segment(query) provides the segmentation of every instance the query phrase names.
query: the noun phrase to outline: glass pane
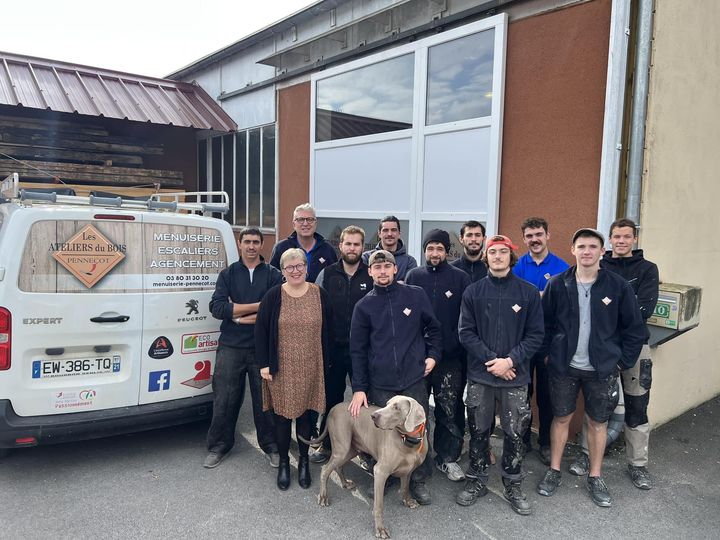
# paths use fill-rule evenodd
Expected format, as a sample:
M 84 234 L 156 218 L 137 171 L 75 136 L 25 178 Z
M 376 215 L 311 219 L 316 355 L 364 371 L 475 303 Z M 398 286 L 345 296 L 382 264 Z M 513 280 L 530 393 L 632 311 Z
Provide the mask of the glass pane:
M 460 227 L 465 220 L 457 222 L 451 221 L 424 221 L 422 224 L 422 238 L 424 238 L 426 233 L 432 229 L 441 229 L 446 231 L 450 234 L 451 245 L 447 260 L 450 262 L 460 258 L 463 252 L 463 249 L 459 242 Z M 425 262 L 421 244 L 420 244 L 419 249 L 422 261 L 418 261 L 418 265 Z
M 482 32 L 431 47 L 428 58 L 428 78 L 426 124 L 430 125 L 487 116 L 491 115 L 494 45 L 494 30 L 490 29 Z
M 317 82 L 316 103 L 316 141 L 318 142 L 408 129 L 412 127 L 413 102 L 414 54 L 409 54 L 344 73 Z
M 335 249 L 338 253 L 338 246 L 342 230 L 349 225 L 353 225 L 361 227 L 365 232 L 365 244 L 362 251 L 374 249 L 379 241 L 377 234 L 377 230 L 379 225 L 379 219 L 372 219 L 338 218 L 318 217 L 318 223 L 317 232 L 323 236 Z M 407 246 L 407 233 L 410 223 L 406 220 L 401 220 L 401 238 L 405 246 Z
M 207 147 L 208 143 L 207 139 L 198 141 L 198 191 L 207 191 L 208 182 L 207 173 Z
M 211 141 L 211 177 L 208 182 L 208 190 L 212 191 L 221 189 L 222 162 L 221 151 L 221 146 L 222 142 L 221 137 L 214 137 Z
M 262 208 L 263 212 L 262 223 L 262 227 L 275 228 L 275 126 L 267 126 L 262 129 L 263 141 L 263 172 L 262 195 Z
M 233 218 L 232 204 L 233 196 L 233 180 L 234 160 L 233 135 L 227 135 L 223 137 L 223 189 L 228 195 L 230 202 L 230 211 L 224 215 L 224 219 L 233 224 Z M 218 197 L 218 202 L 222 202 L 221 201 Z
M 247 132 L 243 131 L 236 134 L 236 158 L 235 162 L 236 170 L 235 199 L 235 208 L 234 213 L 235 221 L 235 225 L 244 226 L 248 223 L 246 221 L 247 173 L 246 169 L 247 157 L 246 153 L 247 149 Z
M 249 146 L 248 159 L 249 163 L 248 174 L 248 188 L 249 206 L 248 225 L 253 226 L 260 226 L 260 175 L 261 173 L 260 128 L 249 130 Z

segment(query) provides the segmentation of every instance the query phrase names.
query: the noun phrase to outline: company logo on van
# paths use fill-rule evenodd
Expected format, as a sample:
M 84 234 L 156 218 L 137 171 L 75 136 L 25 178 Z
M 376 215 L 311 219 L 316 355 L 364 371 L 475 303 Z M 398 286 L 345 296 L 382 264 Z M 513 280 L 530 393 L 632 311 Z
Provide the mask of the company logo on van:
M 220 331 L 216 331 L 214 332 L 210 332 L 191 334 L 186 334 L 182 336 L 182 346 L 181 350 L 182 354 L 192 354 L 213 351 L 217 350 Z
M 185 317 L 180 317 L 176 320 L 179 322 L 186 322 L 203 321 L 207 319 L 207 315 L 199 315 L 199 301 L 196 299 L 190 299 L 185 303 L 185 307 L 187 310 Z M 198 314 L 195 316 L 189 316 L 189 315 Z
M 125 258 L 125 245 L 119 245 L 109 240 L 92 225 L 88 224 L 66 242 L 51 244 L 49 250 L 54 258 L 88 288 L 92 288 L 97 283 Z
M 90 401 L 95 398 L 97 394 L 95 390 L 84 390 L 79 393 L 79 395 L 80 399 L 84 401 Z
M 212 383 L 211 363 L 208 359 L 204 361 L 199 361 L 195 363 L 194 367 L 197 373 L 193 378 L 181 382 L 181 384 L 198 389 L 204 388 Z
M 174 351 L 172 344 L 169 339 L 165 336 L 160 336 L 154 340 L 148 351 L 148 356 L 155 359 L 161 359 L 166 358 L 172 355 Z

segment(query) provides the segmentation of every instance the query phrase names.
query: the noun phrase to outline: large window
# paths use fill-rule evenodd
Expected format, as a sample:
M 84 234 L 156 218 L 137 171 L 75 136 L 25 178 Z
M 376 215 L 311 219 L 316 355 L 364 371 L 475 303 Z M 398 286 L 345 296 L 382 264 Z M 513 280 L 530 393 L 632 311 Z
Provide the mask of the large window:
M 227 192 L 230 200 L 230 211 L 224 218 L 234 226 L 257 226 L 271 229 L 275 227 L 275 167 L 276 137 L 274 124 L 240 131 L 232 135 L 226 135 L 200 141 L 198 149 L 199 178 L 199 190 L 223 190 Z

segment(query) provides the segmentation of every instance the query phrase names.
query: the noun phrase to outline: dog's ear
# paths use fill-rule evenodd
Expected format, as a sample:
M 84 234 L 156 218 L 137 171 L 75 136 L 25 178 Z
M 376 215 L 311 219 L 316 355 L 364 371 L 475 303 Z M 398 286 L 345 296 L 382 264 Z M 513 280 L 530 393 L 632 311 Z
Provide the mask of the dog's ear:
M 426 421 L 426 418 L 424 410 L 420 404 L 415 400 L 411 398 L 407 398 L 410 408 L 405 420 L 404 428 L 406 432 L 413 432 L 418 426 Z

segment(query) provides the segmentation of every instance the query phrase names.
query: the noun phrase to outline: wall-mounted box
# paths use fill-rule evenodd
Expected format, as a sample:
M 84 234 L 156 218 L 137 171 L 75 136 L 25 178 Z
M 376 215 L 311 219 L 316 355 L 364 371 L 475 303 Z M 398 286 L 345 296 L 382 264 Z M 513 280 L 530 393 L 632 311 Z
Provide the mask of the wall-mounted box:
M 648 320 L 648 324 L 672 330 L 686 330 L 699 324 L 699 319 L 702 291 L 700 287 L 666 283 L 661 283 L 659 289 L 659 297 L 654 313 Z

